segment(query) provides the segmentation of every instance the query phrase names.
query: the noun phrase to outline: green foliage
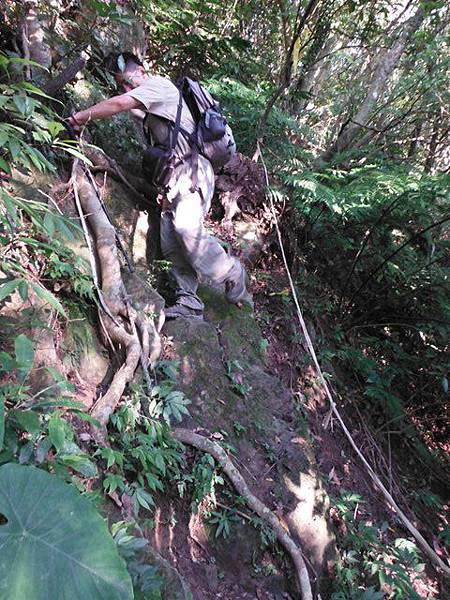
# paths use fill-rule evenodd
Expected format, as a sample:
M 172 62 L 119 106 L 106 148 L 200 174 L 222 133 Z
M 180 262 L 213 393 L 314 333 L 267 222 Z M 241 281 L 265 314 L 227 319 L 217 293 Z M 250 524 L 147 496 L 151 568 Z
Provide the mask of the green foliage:
M 148 542 L 145 538 L 133 535 L 135 526 L 132 522 L 119 521 L 112 525 L 111 530 L 114 540 L 122 557 L 126 561 L 128 570 L 131 576 L 136 600 L 162 600 L 163 597 L 161 592 L 162 580 L 157 571 L 157 568 L 146 563 L 145 558 L 145 552 Z
M 169 427 L 172 420 L 173 421 L 180 423 L 184 415 L 190 415 L 187 407 L 192 402 L 185 397 L 184 393 L 176 389 L 176 380 L 178 373 L 178 363 L 170 360 L 156 362 L 154 369 L 159 383 L 153 386 L 150 393 L 140 385 L 131 385 L 132 395 L 131 403 L 124 410 L 124 421 L 122 422 L 120 412 L 115 422 L 119 430 L 126 429 L 128 419 L 130 426 L 136 419 L 136 409 L 139 410 L 140 405 L 145 405 L 148 417 L 153 421 L 158 421 L 162 419 Z
M 54 383 L 43 389 L 39 393 L 32 395 L 27 380 L 33 365 L 34 352 L 31 342 L 25 335 L 21 334 L 15 338 L 15 357 L 5 352 L 0 352 L 0 375 L 9 381 L 0 388 L 0 441 L 0 464 L 16 461 L 22 464 L 35 464 L 47 469 L 70 481 L 74 472 L 88 478 L 97 476 L 97 468 L 90 458 L 75 442 L 75 435 L 70 421 L 65 418 L 67 412 L 80 419 L 87 420 L 96 426 L 97 422 L 84 412 L 84 405 L 62 395 L 64 391 L 73 392 L 74 387 L 52 368 L 46 369 L 47 373 L 54 379 Z M 45 394 L 51 392 L 57 399 L 46 398 Z
M 281 178 L 287 187 L 296 212 L 291 222 L 293 250 L 307 265 L 307 271 L 300 273 L 297 282 L 313 315 L 327 315 L 335 328 L 334 345 L 327 358 L 337 360 L 345 370 L 351 370 L 363 384 L 363 395 L 367 409 L 415 437 L 408 415 L 413 411 L 425 414 L 428 404 L 434 404 L 442 394 L 442 383 L 448 372 L 447 344 L 450 333 L 450 284 L 447 273 L 450 259 L 448 233 L 449 175 L 419 177 L 416 173 L 383 164 L 370 164 L 349 170 L 328 169 L 322 172 L 306 172 L 299 162 L 294 161 L 282 167 Z M 422 410 L 418 404 L 418 389 L 428 390 L 421 396 Z
M 216 464 L 214 458 L 208 453 L 197 458 L 195 462 L 191 474 L 183 474 L 178 483 L 178 490 L 181 497 L 185 495 L 186 489 L 189 484 L 192 484 L 192 489 L 191 508 L 195 513 L 203 499 L 207 498 L 214 507 L 217 501 L 216 496 L 216 487 L 224 485 L 224 479 L 218 473 Z
M 1 184 L 0 189 L 0 270 L 7 276 L 0 280 L 0 301 L 8 298 L 15 290 L 19 291 L 22 300 L 26 301 L 31 292 L 62 316 L 66 316 L 62 302 L 46 287 L 44 282 L 33 273 L 33 265 L 44 262 L 48 267 L 46 274 L 50 279 L 71 282 L 74 293 L 92 300 L 92 285 L 81 269 L 80 261 L 58 238 L 72 241 L 79 229 L 71 220 L 52 210 L 46 203 L 20 197 L 13 193 L 10 186 Z M 0 68 L 5 76 L 0 84 L 0 111 L 2 115 L 0 126 L 0 169 L 10 174 L 12 168 L 21 168 L 30 172 L 56 171 L 55 161 L 58 152 L 63 150 L 84 160 L 73 141 L 61 139 L 60 134 L 66 129 L 55 112 L 44 103 L 50 97 L 28 81 L 14 81 L 9 79 L 9 70 L 19 59 L 0 53 Z M 26 254 L 27 260 L 22 259 Z
M 385 598 L 394 598 L 400 600 L 417 600 L 421 597 L 414 591 L 413 582 L 420 577 L 425 567 L 421 561 L 416 545 L 408 539 L 397 538 L 392 542 L 389 536 L 387 523 L 377 525 L 362 517 L 357 517 L 357 508 L 365 502 L 358 494 L 344 492 L 333 503 L 343 521 L 345 532 L 339 542 L 342 554 L 336 569 L 335 592 L 331 595 L 332 600 L 381 600 Z
M 164 481 L 177 482 L 181 476 L 180 468 L 184 464 L 180 445 L 171 436 L 168 422 L 172 414 L 179 416 L 180 407 L 174 401 L 167 403 L 165 395 L 160 401 L 161 407 L 154 409 L 156 394 L 149 404 L 146 395 L 140 386 L 134 386 L 132 393 L 110 420 L 119 434 L 112 432 L 110 436 L 111 448 L 99 448 L 95 455 L 103 458 L 103 487 L 106 493 L 111 494 L 115 492 L 128 494 L 133 504 L 136 517 L 141 509 L 152 510 L 155 503 L 154 494 L 164 491 Z M 159 387 L 172 389 L 173 381 L 164 379 Z
M 212 94 L 220 100 L 222 107 L 229 118 L 236 140 L 238 150 L 244 154 L 251 156 L 255 151 L 258 132 L 255 126 L 262 116 L 268 99 L 267 91 L 258 87 L 254 88 L 245 85 L 236 79 L 224 78 L 218 79 L 209 79 L 205 84 Z M 265 156 L 269 165 L 302 156 L 303 152 L 296 145 L 289 143 L 290 138 L 301 137 L 306 133 L 294 118 L 275 108 L 271 113 L 268 120 L 264 136 L 267 152 Z M 280 140 L 286 141 L 280 145 Z
M 247 433 L 248 429 L 245 425 L 241 424 L 239 421 L 235 421 L 234 423 L 233 421 L 233 429 L 237 436 L 241 435 L 243 433 Z
M 151 45 L 150 54 L 158 59 L 159 66 L 167 72 L 179 72 L 182 64 L 185 72 L 207 75 L 214 73 L 220 68 L 223 73 L 231 72 L 235 75 L 239 70 L 239 66 L 246 63 L 240 59 L 246 56 L 245 50 L 251 45 L 239 35 L 234 28 L 236 5 L 227 11 L 229 23 L 228 31 L 224 30 L 223 5 L 219 0 L 211 0 L 205 4 L 190 0 L 182 4 L 172 0 L 138 0 L 137 7 L 148 28 L 149 40 Z
M 209 523 L 216 526 L 215 531 L 215 538 L 221 537 L 226 538 L 231 534 L 231 530 L 233 523 L 237 522 L 238 518 L 233 510 L 224 509 L 219 511 L 212 511 L 208 520 Z
M 63 597 L 74 600 L 81 597 L 124 600 L 133 598 L 132 583 L 103 520 L 90 503 L 69 486 L 40 469 L 10 464 L 0 468 L 0 513 L 7 518 L 7 523 L 0 526 L 0 574 L 3 588 L 9 597 L 41 599 Z
M 227 374 L 228 377 L 232 383 L 231 388 L 236 392 L 245 398 L 246 398 L 250 390 L 249 386 L 245 383 L 242 374 L 244 370 L 242 366 L 238 360 L 228 360 L 226 364 Z
M 27 170 L 36 169 L 41 172 L 48 170 L 55 171 L 55 166 L 43 153 L 52 156 L 55 150 L 62 150 L 83 160 L 84 158 L 76 149 L 76 145 L 73 141 L 60 139 L 60 135 L 65 129 L 53 110 L 48 107 L 41 99 L 52 99 L 32 83 L 26 81 L 12 82 L 0 83 L 0 108 L 3 118 L 0 124 L 0 145 L 2 149 L 0 157 L 0 168 L 10 174 L 12 164 L 23 167 Z M 0 70 L 7 75 L 11 66 L 16 63 L 19 59 L 0 53 Z M 41 147 L 42 151 L 37 146 Z

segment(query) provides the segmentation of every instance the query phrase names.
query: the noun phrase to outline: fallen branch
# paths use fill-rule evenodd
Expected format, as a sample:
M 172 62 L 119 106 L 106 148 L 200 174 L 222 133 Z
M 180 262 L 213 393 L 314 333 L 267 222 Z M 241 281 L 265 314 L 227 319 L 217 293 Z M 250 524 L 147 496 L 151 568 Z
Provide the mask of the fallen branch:
M 290 555 L 295 567 L 302 600 L 313 600 L 310 579 L 302 553 L 289 534 L 284 528 L 275 514 L 267 507 L 251 492 L 243 478 L 221 446 L 210 440 L 189 430 L 177 427 L 173 432 L 174 438 L 183 443 L 194 447 L 213 456 L 219 463 L 237 491 L 246 501 L 249 507 L 264 521 L 270 526 L 280 543 Z

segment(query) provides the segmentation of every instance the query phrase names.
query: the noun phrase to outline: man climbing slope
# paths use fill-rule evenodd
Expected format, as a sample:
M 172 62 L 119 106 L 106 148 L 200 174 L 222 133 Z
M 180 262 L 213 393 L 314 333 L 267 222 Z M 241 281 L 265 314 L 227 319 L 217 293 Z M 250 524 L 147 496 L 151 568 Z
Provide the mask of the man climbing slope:
M 189 134 L 195 130 L 195 122 L 185 102 L 180 97 L 179 90 L 168 78 L 148 75 L 139 59 L 130 53 L 122 53 L 115 62 L 113 70 L 117 84 L 125 93 L 103 101 L 73 115 L 69 123 L 77 130 L 91 120 L 106 118 L 121 112 L 136 109 L 144 109 L 148 115 L 145 124 L 156 143 L 161 144 L 176 140 L 174 151 L 176 161 L 173 170 L 161 190 L 163 197 L 162 204 L 160 236 L 163 256 L 172 263 L 172 272 L 177 282 L 177 295 L 176 304 L 166 310 L 166 317 L 171 318 L 183 317 L 202 318 L 204 306 L 197 293 L 198 275 L 217 284 L 225 284 L 225 293 L 228 301 L 239 306 L 244 302 L 251 304 L 251 296 L 247 289 L 247 275 L 239 260 L 228 255 L 217 240 L 206 232 L 202 220 L 209 210 L 214 190 L 214 171 L 209 161 L 202 155 L 192 156 L 192 149 L 187 136 L 182 135 L 172 138 L 178 110 L 181 110 L 180 128 Z

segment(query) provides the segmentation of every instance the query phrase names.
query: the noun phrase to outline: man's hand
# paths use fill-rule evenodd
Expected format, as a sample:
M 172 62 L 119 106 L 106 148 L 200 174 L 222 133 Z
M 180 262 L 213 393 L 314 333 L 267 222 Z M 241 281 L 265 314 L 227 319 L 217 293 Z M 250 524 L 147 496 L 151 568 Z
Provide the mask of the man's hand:
M 70 117 L 68 118 L 68 122 L 69 124 L 76 133 L 80 132 L 81 128 L 85 123 L 86 122 L 82 120 L 81 113 L 75 113 Z

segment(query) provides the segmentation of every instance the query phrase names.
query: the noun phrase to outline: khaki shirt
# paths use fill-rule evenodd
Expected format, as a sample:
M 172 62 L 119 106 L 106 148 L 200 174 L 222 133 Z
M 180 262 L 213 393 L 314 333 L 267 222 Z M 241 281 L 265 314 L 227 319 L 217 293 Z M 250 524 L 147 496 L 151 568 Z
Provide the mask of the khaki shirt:
M 149 76 L 147 80 L 142 84 L 134 89 L 126 93 L 126 95 L 133 97 L 143 105 L 149 115 L 147 119 L 146 124 L 150 130 L 152 136 L 156 143 L 165 143 L 171 130 L 164 118 L 175 123 L 179 99 L 179 91 L 176 87 L 169 79 L 159 76 Z M 195 124 L 191 114 L 186 104 L 183 99 L 183 104 L 181 116 L 180 126 L 189 133 L 195 132 Z M 178 138 L 176 148 L 176 153 L 180 158 L 184 158 L 192 152 L 189 144 L 180 131 Z

